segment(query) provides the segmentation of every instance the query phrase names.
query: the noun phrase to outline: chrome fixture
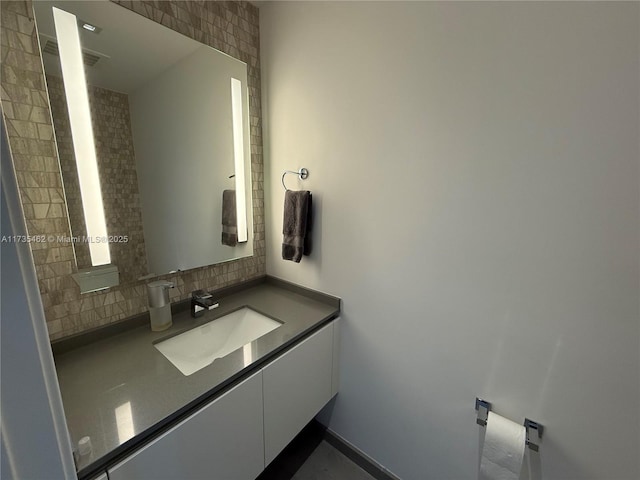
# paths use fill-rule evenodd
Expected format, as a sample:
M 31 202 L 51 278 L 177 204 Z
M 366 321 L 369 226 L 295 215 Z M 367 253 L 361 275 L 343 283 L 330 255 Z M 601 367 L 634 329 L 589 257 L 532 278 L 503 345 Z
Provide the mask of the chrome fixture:
M 544 427 L 540 424 L 525 417 L 524 425 L 526 430 L 526 446 L 527 444 L 532 451 L 539 452 L 539 441 L 542 437 Z M 536 438 L 533 438 L 533 431 L 537 432 Z
M 532 451 L 539 452 L 539 442 L 542 437 L 544 426 L 525 417 L 524 424 L 526 432 L 526 444 Z M 492 408 L 492 404 L 480 398 L 476 397 L 475 404 L 475 409 L 479 412 L 476 421 L 477 425 L 485 426 L 487 425 L 488 415 Z M 538 434 L 534 436 L 534 431 Z
M 201 316 L 206 310 L 210 310 L 218 307 L 219 303 L 215 302 L 212 295 L 204 290 L 197 290 L 192 292 L 191 301 L 191 316 L 195 318 Z
M 477 425 L 486 426 L 487 424 L 488 414 L 491 409 L 491 403 L 477 397 L 475 403 L 475 409 L 479 412 L 476 420 Z
M 302 180 L 308 178 L 309 174 L 308 170 L 306 168 L 302 168 L 297 171 L 295 171 L 285 170 L 282 176 L 281 181 L 284 189 L 286 191 L 290 190 L 286 187 L 284 180 L 286 175 L 288 174 L 292 174 L 296 175 Z

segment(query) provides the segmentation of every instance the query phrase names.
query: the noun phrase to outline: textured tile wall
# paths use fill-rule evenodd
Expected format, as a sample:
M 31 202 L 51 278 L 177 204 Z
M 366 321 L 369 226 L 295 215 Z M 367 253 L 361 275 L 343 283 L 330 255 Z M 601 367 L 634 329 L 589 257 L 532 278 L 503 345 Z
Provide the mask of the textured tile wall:
M 33 16 L 31 0 L 4 1 L 0 2 L 1 57 L 2 62 L 0 98 L 29 233 L 46 241 L 31 243 L 50 335 L 53 340 L 102 326 L 145 311 L 147 307 L 145 283 L 140 282 L 110 289 L 102 293 L 80 295 L 78 287 L 69 275 L 76 267 L 72 245 L 55 238 L 71 236 L 49 106 L 48 98 Z M 188 298 L 190 291 L 199 288 L 214 290 L 265 274 L 263 162 L 262 152 L 258 9 L 247 2 L 171 1 L 117 1 L 120 5 L 243 61 L 248 65 L 249 102 L 251 137 L 252 189 L 254 236 L 254 256 L 163 277 L 175 281 L 178 287 L 170 291 L 172 301 Z
M 131 283 L 147 273 L 147 267 L 138 184 L 130 120 L 128 95 L 93 86 L 88 89 L 98 166 L 107 230 L 111 236 L 128 235 L 128 242 L 114 242 L 109 245 L 112 262 L 118 266 L 121 283 Z M 74 237 L 82 238 L 87 235 L 65 95 L 62 78 L 52 75 L 46 75 L 46 79 L 64 185 L 71 228 Z M 88 243 L 79 241 L 74 246 L 78 269 L 92 266 Z

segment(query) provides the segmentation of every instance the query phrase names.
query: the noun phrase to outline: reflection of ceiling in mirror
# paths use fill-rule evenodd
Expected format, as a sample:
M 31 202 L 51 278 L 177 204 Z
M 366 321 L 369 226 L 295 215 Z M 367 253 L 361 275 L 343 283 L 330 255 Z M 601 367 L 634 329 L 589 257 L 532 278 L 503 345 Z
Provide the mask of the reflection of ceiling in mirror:
M 99 57 L 94 66 L 86 68 L 88 83 L 122 93 L 130 93 L 196 50 L 200 48 L 210 48 L 167 28 L 158 28 L 158 24 L 135 13 L 122 14 L 122 7 L 109 1 L 39 1 L 33 2 L 42 46 L 48 41 L 55 40 L 55 28 L 53 22 L 52 7 L 55 6 L 76 15 L 81 20 L 98 26 L 101 30 L 98 35 L 80 28 L 82 49 Z M 43 59 L 46 71 L 51 74 L 59 71 L 59 59 L 45 52 Z

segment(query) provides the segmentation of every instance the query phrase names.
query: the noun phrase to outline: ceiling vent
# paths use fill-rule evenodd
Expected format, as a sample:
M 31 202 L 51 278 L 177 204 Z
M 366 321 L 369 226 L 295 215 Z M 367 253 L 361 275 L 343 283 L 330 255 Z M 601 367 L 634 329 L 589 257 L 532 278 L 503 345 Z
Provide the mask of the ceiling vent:
M 102 55 L 83 49 L 82 51 L 84 64 L 89 67 L 93 67 L 101 58 L 109 58 L 106 56 Z M 47 39 L 42 51 L 48 54 L 59 57 L 59 51 L 57 42 L 52 40 Z

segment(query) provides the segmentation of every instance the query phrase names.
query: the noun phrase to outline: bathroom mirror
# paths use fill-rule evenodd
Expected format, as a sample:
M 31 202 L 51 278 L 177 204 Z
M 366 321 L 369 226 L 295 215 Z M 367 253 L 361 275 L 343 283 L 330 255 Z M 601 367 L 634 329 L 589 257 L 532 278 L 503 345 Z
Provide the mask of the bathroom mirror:
M 59 42 L 52 12 L 53 6 L 76 16 L 86 76 L 95 148 L 112 264 L 118 267 L 121 285 L 172 271 L 195 268 L 253 255 L 247 70 L 246 64 L 107 0 L 87 1 L 35 1 L 34 8 L 51 106 L 78 270 L 94 267 L 86 239 L 88 214 L 84 211 L 65 86 L 61 73 Z M 223 193 L 226 189 L 235 191 L 237 242 L 222 242 Z

